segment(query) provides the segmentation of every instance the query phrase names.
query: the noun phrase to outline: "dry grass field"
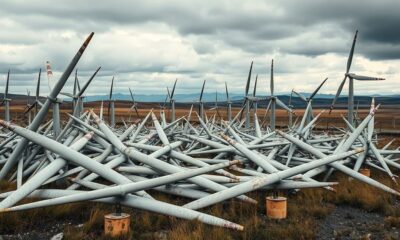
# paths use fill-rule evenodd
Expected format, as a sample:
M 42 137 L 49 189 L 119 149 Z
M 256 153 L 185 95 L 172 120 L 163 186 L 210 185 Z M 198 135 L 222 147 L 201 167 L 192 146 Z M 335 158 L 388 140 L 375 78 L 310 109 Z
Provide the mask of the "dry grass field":
M 257 205 L 247 204 L 233 200 L 204 209 L 203 211 L 244 225 L 245 229 L 241 232 L 222 228 L 209 226 L 195 221 L 186 221 L 133 209 L 123 209 L 123 211 L 131 214 L 131 239 L 316 239 L 342 239 L 368 239 L 369 234 L 375 239 L 398 239 L 396 234 L 400 226 L 400 206 L 397 200 L 388 194 L 351 179 L 337 173 L 334 177 L 340 184 L 335 188 L 336 192 L 319 189 L 303 190 L 297 193 L 283 191 L 279 193 L 288 197 L 288 217 L 284 220 L 269 220 L 265 214 L 265 197 L 271 194 L 270 192 L 254 192 L 248 195 L 260 201 Z M 37 237 L 50 236 L 42 233 L 46 231 L 53 235 L 63 231 L 65 239 L 108 239 L 103 233 L 103 218 L 105 214 L 114 210 L 109 205 L 81 203 L 83 204 L 72 204 L 14 213 L 6 213 L 0 214 L 0 234 L 4 235 L 6 239 L 22 239 L 11 237 L 15 234 L 27 233 L 23 239 L 33 239 Z M 335 211 L 340 211 L 342 206 L 351 206 L 351 212 L 335 218 L 334 222 L 349 219 L 359 226 L 353 230 L 353 226 L 347 226 L 339 227 L 335 232 L 324 231 L 322 224 L 325 218 L 329 217 Z M 167 195 L 151 192 L 154 197 L 168 202 L 185 203 L 186 199 L 172 199 Z M 399 186 L 393 186 L 390 179 L 374 171 L 372 177 L 399 190 Z M 2 189 L 15 189 L 12 185 L 4 183 L 0 185 Z M 378 221 L 366 221 L 371 215 L 378 215 Z M 362 214 L 356 218 L 352 216 L 352 211 L 358 211 Z M 349 238 L 352 234 L 354 238 Z

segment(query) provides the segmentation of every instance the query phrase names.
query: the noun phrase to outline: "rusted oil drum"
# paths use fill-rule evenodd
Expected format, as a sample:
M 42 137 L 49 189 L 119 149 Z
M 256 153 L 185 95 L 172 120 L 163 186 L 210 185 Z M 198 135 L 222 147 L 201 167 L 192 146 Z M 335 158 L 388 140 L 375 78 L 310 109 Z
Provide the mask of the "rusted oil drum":
M 285 219 L 287 215 L 287 198 L 283 197 L 273 197 L 271 196 L 266 198 L 266 213 L 269 218 L 274 219 Z
M 359 169 L 359 172 L 363 175 L 369 177 L 371 176 L 371 172 L 369 168 L 363 168 Z
M 124 236 L 128 234 L 130 230 L 130 215 L 125 213 L 118 214 L 114 213 L 112 213 L 104 216 L 104 227 L 105 235 L 107 235 L 113 237 L 117 237 Z

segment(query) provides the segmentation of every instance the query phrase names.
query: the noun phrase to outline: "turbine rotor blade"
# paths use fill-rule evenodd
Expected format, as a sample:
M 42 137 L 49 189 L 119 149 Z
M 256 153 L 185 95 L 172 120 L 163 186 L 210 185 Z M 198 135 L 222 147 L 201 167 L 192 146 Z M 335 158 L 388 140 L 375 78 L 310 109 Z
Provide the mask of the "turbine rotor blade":
M 199 101 L 202 101 L 203 94 L 206 81 L 207 80 L 204 80 L 202 88 L 200 95 Z
M 248 94 L 249 89 L 250 85 L 251 75 L 252 74 L 253 60 L 251 63 L 249 72 L 247 81 L 246 86 L 245 92 L 245 96 L 249 95 Z
M 225 81 L 226 94 L 226 98 L 228 102 L 229 100 L 229 94 L 227 84 Z
M 258 73 L 256 76 L 254 88 L 253 93 L 253 97 L 257 96 L 256 95 L 256 91 L 258 78 Z
M 278 98 L 275 98 L 276 104 L 280 106 L 282 108 L 288 111 L 289 112 L 293 112 L 293 110 L 291 109 L 284 103 Z
M 40 67 L 37 81 L 36 94 L 36 101 L 39 97 L 40 87 L 41 73 L 41 69 Z
M 132 100 L 133 104 L 135 104 L 135 102 L 131 89 L 129 88 L 130 95 Z
M 299 98 L 305 102 L 307 102 L 307 98 L 303 95 L 294 90 L 292 90 L 292 94 L 293 93 L 299 97 Z
M 351 49 L 349 55 L 347 63 L 346 72 L 346 73 L 350 73 L 349 72 L 352 62 L 354 51 L 356 41 L 358 32 L 358 31 L 357 29 L 353 40 L 353 41 Z
M 308 100 L 312 100 L 313 98 L 318 92 L 323 85 L 327 80 L 329 78 L 327 78 L 324 80 L 323 81 L 317 88 L 316 90 L 315 88 L 315 90 L 308 99 Z
M 77 68 L 75 72 L 75 77 L 73 91 L 73 95 L 76 95 L 77 87 L 77 83 L 78 79 L 77 74 Z
M 273 70 L 274 66 L 274 61 L 272 58 L 271 65 L 271 75 L 270 84 L 270 88 L 271 96 L 274 96 L 274 73 L 273 75 L 274 68 Z
M 386 80 L 383 78 L 373 77 L 358 75 L 351 73 L 347 75 L 349 76 L 349 77 L 356 80 L 369 81 L 382 80 Z
M 90 78 L 85 84 L 82 89 L 80 89 L 79 84 L 78 78 L 77 81 L 77 82 L 79 90 L 78 97 L 81 97 L 91 82 L 97 74 L 101 68 L 102 67 L 99 67 Z
M 175 90 L 177 81 L 177 79 L 176 79 L 174 84 L 173 87 L 170 98 L 172 101 L 174 94 Z
M 9 84 L 10 74 L 10 70 L 8 70 L 6 84 L 5 92 L 4 97 L 6 99 L 8 94 Z
M 334 99 L 333 100 L 331 105 L 330 108 L 329 115 L 333 109 L 336 102 L 339 96 L 340 95 L 344 85 L 346 81 L 347 75 L 346 75 L 340 85 L 338 89 Z
M 28 107 L 27 105 L 27 109 L 24 111 L 24 115 L 30 111 L 36 106 L 37 102 L 34 102 L 33 104 Z
M 110 89 L 109 100 L 113 99 L 112 98 L 113 87 L 114 79 L 114 75 L 112 78 L 112 81 Z

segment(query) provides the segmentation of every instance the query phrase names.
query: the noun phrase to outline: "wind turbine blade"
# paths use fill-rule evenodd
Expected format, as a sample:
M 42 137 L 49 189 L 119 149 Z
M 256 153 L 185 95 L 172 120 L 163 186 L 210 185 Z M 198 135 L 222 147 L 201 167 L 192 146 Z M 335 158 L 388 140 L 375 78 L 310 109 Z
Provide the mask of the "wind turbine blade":
M 248 94 L 249 89 L 250 85 L 251 75 L 252 74 L 253 60 L 251 63 L 249 72 L 247 81 L 246 86 L 245 92 L 245 96 L 249 95 Z
M 353 40 L 353 41 L 351 49 L 349 55 L 347 63 L 346 73 L 350 73 L 349 72 L 352 62 L 354 51 L 356 41 L 358 32 L 358 31 L 357 29 Z
M 77 87 L 77 80 L 78 82 L 77 78 L 78 80 L 77 75 L 77 68 L 75 72 L 75 77 L 73 91 L 73 95 L 75 96 L 76 95 Z
M 305 96 L 301 94 L 294 90 L 292 90 L 292 94 L 293 93 L 299 97 L 299 98 L 305 102 L 307 102 L 307 100 Z
M 292 109 L 291 109 L 284 103 L 278 98 L 276 98 L 276 104 L 280 106 L 282 108 L 288 111 L 289 112 L 293 112 Z
M 246 104 L 248 100 L 248 98 L 246 97 L 243 103 L 242 107 L 242 111 L 240 112 L 240 116 L 239 121 L 241 121 L 243 116 L 243 111 L 244 113 L 243 109 L 244 109 Z
M 383 78 L 373 77 L 358 75 L 350 73 L 351 74 L 348 74 L 349 77 L 356 80 L 369 81 L 382 80 L 386 80 Z
M 338 89 L 334 99 L 333 100 L 331 105 L 330 108 L 329 114 L 330 114 L 334 107 L 334 105 L 336 102 L 339 96 L 340 95 L 344 85 L 346 81 L 347 75 L 346 75 L 340 85 Z
M 60 94 L 68 97 L 72 98 L 75 96 L 72 94 L 64 92 L 60 92 Z
M 9 86 L 9 81 L 10 77 L 9 79 L 10 75 L 10 71 L 9 69 L 7 75 L 6 86 L 5 91 L 4 98 L 7 98 Z
M 315 90 L 308 99 L 310 100 L 314 99 L 313 98 L 318 92 L 323 85 L 327 80 L 329 78 L 325 78 L 327 79 L 323 80 L 323 82 L 319 85 L 317 89 L 315 89 Z
M 175 91 L 177 80 L 176 78 L 171 94 L 170 98 L 172 101 L 174 94 Z
M 200 95 L 199 101 L 202 101 L 203 94 L 206 81 L 207 80 L 204 80 L 202 88 Z
M 97 74 L 101 68 L 102 67 L 99 67 L 90 78 L 85 84 L 82 89 L 79 90 L 78 96 L 81 97 L 91 82 Z M 79 88 L 79 82 L 77 79 L 78 86 Z
M 274 96 L 274 76 L 273 71 L 274 65 L 274 61 L 272 58 L 271 65 L 271 73 L 270 86 L 271 96 Z
M 114 75 L 112 78 L 112 81 L 110 89 L 109 100 L 113 99 L 112 98 L 113 87 L 114 79 Z
M 102 99 L 101 104 L 99 114 L 100 119 L 103 120 L 103 101 Z
M 169 99 L 171 99 L 171 94 L 168 87 L 167 88 L 167 94 Z
M 129 88 L 130 95 L 132 100 L 133 104 L 135 103 L 133 95 L 131 89 Z
M 258 77 L 258 73 L 256 76 L 254 88 L 253 93 L 253 97 L 256 97 L 256 92 Z
M 37 102 L 35 102 L 24 111 L 24 115 L 34 108 L 36 106 Z
M 168 100 L 169 96 L 169 91 L 167 86 L 167 93 L 166 97 L 164 101 L 164 103 L 162 107 L 163 108 L 165 108 L 167 100 Z
M 81 91 L 80 82 L 79 84 L 79 79 L 77 77 L 77 86 L 79 93 Z
M 41 69 L 40 67 L 39 71 L 37 83 L 36 92 L 36 101 L 39 97 L 40 85 L 41 73 Z
M 229 94 L 227 84 L 225 81 L 226 94 L 226 98 L 228 102 L 229 100 Z
M 271 99 L 268 103 L 266 110 L 265 108 L 265 113 L 262 121 L 262 125 L 266 122 L 269 110 L 270 110 L 271 102 L 272 102 Z
M 134 107 L 137 117 L 141 117 L 140 116 L 138 112 L 137 106 L 135 105 Z

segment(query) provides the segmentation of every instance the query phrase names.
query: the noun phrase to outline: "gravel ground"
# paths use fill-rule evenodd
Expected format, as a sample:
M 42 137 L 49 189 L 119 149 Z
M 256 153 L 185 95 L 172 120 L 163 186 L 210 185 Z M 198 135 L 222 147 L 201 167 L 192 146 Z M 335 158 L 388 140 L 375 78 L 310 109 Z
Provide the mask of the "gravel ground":
M 15 234 L 11 235 L 2 235 L 0 236 L 0 240 L 34 240 L 41 239 L 45 240 L 48 239 L 57 240 L 61 240 L 62 238 L 62 234 L 66 226 L 73 225 L 77 227 L 79 227 L 83 226 L 82 224 L 78 224 L 70 222 L 54 222 L 56 223 L 49 224 L 45 224 L 42 226 L 34 230 L 22 233 Z
M 347 206 L 336 206 L 332 213 L 324 219 L 320 221 L 319 228 L 316 239 L 326 240 L 331 239 L 400 239 L 399 229 L 385 227 L 384 222 L 385 217 L 381 214 L 368 212 L 364 210 Z

